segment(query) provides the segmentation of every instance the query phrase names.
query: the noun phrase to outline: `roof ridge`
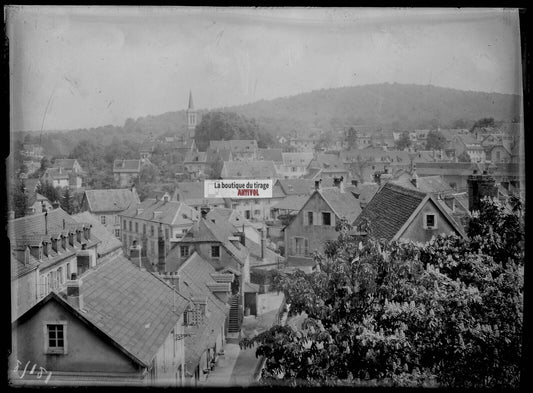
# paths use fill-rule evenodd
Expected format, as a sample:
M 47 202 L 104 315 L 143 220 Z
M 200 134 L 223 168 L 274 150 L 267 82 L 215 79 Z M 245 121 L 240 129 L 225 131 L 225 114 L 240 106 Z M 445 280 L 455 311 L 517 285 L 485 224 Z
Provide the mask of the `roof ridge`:
M 422 191 L 405 187 L 397 183 L 393 182 L 388 182 L 382 187 L 385 188 L 385 187 L 392 188 L 396 192 L 398 192 L 408 196 L 415 196 L 419 197 L 423 199 L 428 193 L 426 193 Z

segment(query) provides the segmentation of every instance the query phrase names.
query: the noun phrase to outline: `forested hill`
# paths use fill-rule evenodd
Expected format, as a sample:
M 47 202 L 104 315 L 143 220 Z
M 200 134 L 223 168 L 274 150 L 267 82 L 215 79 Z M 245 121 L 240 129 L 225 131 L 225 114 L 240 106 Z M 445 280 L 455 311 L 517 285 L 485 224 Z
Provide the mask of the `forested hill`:
M 451 126 L 458 120 L 474 121 L 486 117 L 491 117 L 497 120 L 511 121 L 519 117 L 518 110 L 520 97 L 516 95 L 465 91 L 432 86 L 393 84 L 386 83 L 380 84 L 319 90 L 288 97 L 265 101 L 265 100 L 241 106 L 225 109 L 256 119 L 261 125 L 268 117 L 277 122 L 287 120 L 288 124 L 301 123 L 326 129 L 328 125 L 337 126 L 351 124 L 374 124 L 399 128 L 416 128 L 429 127 L 431 123 L 437 123 L 442 127 Z
M 216 111 L 233 112 L 255 120 L 260 132 L 275 135 L 279 134 L 286 135 L 293 133 L 304 135 L 319 129 L 329 131 L 353 125 L 376 125 L 388 129 L 402 130 L 415 128 L 452 127 L 470 127 L 476 120 L 487 117 L 493 118 L 497 121 L 512 121 L 519 118 L 518 110 L 520 97 L 516 95 L 466 91 L 430 86 L 395 84 L 384 83 L 373 85 L 325 89 L 267 101 L 263 100 L 246 105 L 212 109 Z M 43 145 L 46 155 L 68 155 L 72 149 L 80 140 L 90 138 L 93 142 L 103 145 L 108 145 L 114 141 L 128 140 L 139 143 L 151 134 L 156 137 L 163 135 L 174 135 L 184 133 L 186 129 L 186 118 L 184 109 L 176 108 L 182 110 L 127 120 L 123 126 L 107 126 L 67 131 L 59 133 L 43 133 L 43 137 L 38 139 Z M 34 131 L 32 140 L 36 138 L 40 133 Z M 199 96 L 197 102 L 200 108 L 202 100 Z M 205 114 L 206 110 L 200 110 L 200 115 Z

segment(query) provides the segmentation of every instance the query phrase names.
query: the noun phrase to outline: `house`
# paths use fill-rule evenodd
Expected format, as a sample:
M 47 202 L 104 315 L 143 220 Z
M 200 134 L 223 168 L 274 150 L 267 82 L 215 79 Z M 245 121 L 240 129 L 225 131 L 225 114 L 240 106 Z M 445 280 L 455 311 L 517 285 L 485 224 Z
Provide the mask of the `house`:
M 466 236 L 462 228 L 445 210 L 433 195 L 414 189 L 401 186 L 392 182 L 386 182 L 377 192 L 354 222 L 354 227 L 360 230 L 362 224 L 366 221 L 369 226 L 370 236 L 389 241 L 402 239 L 425 243 L 435 236 L 443 233 L 448 234 L 455 234 L 462 237 Z
M 81 278 L 74 274 L 66 283 L 66 289 L 51 292 L 25 313 L 16 319 L 13 325 L 13 348 L 12 361 L 22 364 L 29 362 L 43 368 L 50 377 L 46 384 L 53 386 L 113 385 L 130 386 L 182 386 L 185 372 L 183 330 L 184 316 L 189 300 L 174 290 L 160 278 L 139 269 L 121 255 L 86 272 Z M 44 380 L 36 373 L 27 373 L 24 379 L 17 378 L 12 373 L 12 383 L 45 386 Z
M 141 170 L 141 159 L 118 159 L 114 161 L 113 168 L 113 172 L 115 181 L 119 183 L 119 187 L 128 187 L 135 183 L 140 174 Z
M 290 146 L 296 149 L 296 151 L 301 152 L 310 152 L 310 153 L 314 152 L 316 146 L 319 140 L 319 138 L 318 137 L 314 137 L 302 138 L 293 137 L 289 139 L 289 146 Z
M 258 148 L 260 149 L 257 149 L 256 159 L 258 160 L 267 161 L 273 161 L 277 169 L 277 166 L 282 164 L 283 162 L 283 156 L 282 149 L 280 148 L 268 148 L 264 149 Z
M 78 213 L 71 216 L 72 219 L 81 224 L 87 224 L 91 226 L 91 233 L 95 235 L 95 236 L 102 241 L 98 244 L 97 253 L 97 263 L 101 263 L 120 255 L 123 255 L 122 244 L 120 239 L 110 234 L 108 228 L 104 225 L 93 215 L 89 211 L 84 212 Z
M 51 184 L 54 188 L 57 187 L 64 188 L 69 186 L 70 181 L 69 177 L 70 175 L 60 167 L 56 168 L 57 167 L 48 167 L 45 171 L 40 180 L 42 184 L 43 183 L 47 183 Z
M 185 362 L 187 372 L 185 376 L 186 386 L 192 386 L 196 387 L 203 382 L 207 381 L 209 374 L 216 366 L 219 357 L 224 351 L 229 320 L 230 307 L 228 302 L 231 298 L 232 292 L 231 284 L 234 280 L 234 273 L 217 273 L 213 266 L 195 251 L 177 270 L 178 286 L 180 293 L 192 300 L 192 307 L 186 312 L 187 320 L 184 328 Z
M 276 169 L 272 161 L 225 161 L 221 171 L 221 179 L 276 179 L 277 175 Z
M 22 157 L 35 161 L 40 161 L 44 156 L 43 152 L 43 148 L 42 146 L 38 144 L 33 144 L 25 143 L 24 142 L 22 151 L 20 153 Z
M 140 158 L 141 160 L 150 159 L 155 148 L 155 142 L 149 139 L 142 142 L 140 147 L 139 150 Z
M 245 246 L 244 234 L 240 232 L 233 232 L 234 227 L 212 219 L 200 218 L 178 242 L 177 246 L 167 256 L 166 272 L 176 272 L 195 252 L 213 266 L 217 273 L 233 273 L 235 277 L 231 283 L 232 287 L 232 298 L 228 301 L 231 306 L 228 332 L 234 333 L 239 331 L 245 307 L 245 292 L 249 290 L 250 276 L 250 252 Z
M 44 196 L 36 192 L 28 193 L 27 204 L 26 215 L 30 215 L 43 212 L 44 211 L 53 209 L 52 201 L 50 201 Z
M 238 210 L 228 208 L 216 207 L 207 212 L 206 218 L 211 219 L 215 219 L 218 215 L 226 224 L 226 222 L 232 225 L 236 230 L 244 233 L 245 238 L 255 242 L 256 244 L 261 242 L 262 235 L 261 235 L 257 224 L 246 219 Z M 263 226 L 261 224 L 261 229 Z
M 204 198 L 204 182 L 178 182 L 176 184 L 172 199 L 173 200 L 181 202 L 199 211 L 203 209 L 224 208 L 226 205 L 225 199 L 221 198 Z
M 336 239 L 339 233 L 334 229 L 341 219 L 345 219 L 348 223 L 352 223 L 361 211 L 358 199 L 350 192 L 345 190 L 342 180 L 335 187 L 321 187 L 320 181 L 315 181 L 315 190 L 309 197 L 296 216 L 285 228 L 286 264 L 290 267 L 296 267 L 307 270 L 314 266 L 312 255 L 314 250 L 321 251 L 326 241 Z
M 287 179 L 300 178 L 308 173 L 308 169 L 309 165 L 313 159 L 313 152 L 282 152 L 282 163 L 276 166 L 277 177 L 281 179 Z
M 130 188 L 120 189 L 85 190 L 82 198 L 81 211 L 88 212 L 103 225 L 118 239 L 122 239 L 119 214 L 132 206 L 136 206 L 140 201 L 138 196 L 134 187 Z
M 60 208 L 8 221 L 8 236 L 10 241 L 12 253 L 12 263 L 17 273 L 16 277 L 12 277 L 12 315 L 14 319 L 26 311 L 52 291 L 63 288 L 68 278 L 73 273 L 83 274 L 86 270 L 96 266 L 98 250 L 101 241 L 91 232 L 91 224 L 76 221 Z
M 509 163 L 513 162 L 513 155 L 510 150 L 502 144 L 498 145 L 492 145 L 484 147 L 485 150 L 486 160 L 496 164 L 497 163 Z
M 418 162 L 416 165 L 416 171 L 419 177 L 432 176 L 440 176 L 454 189 L 459 192 L 467 190 L 467 177 L 472 174 L 474 170 L 481 172 L 480 164 L 474 163 L 448 162 Z
M 355 179 L 361 182 L 370 182 L 374 181 L 374 176 L 376 172 L 380 172 L 393 165 L 397 168 L 410 169 L 414 158 L 414 155 L 404 151 L 388 151 L 378 148 L 368 148 L 364 149 L 354 149 L 340 152 L 339 156 L 345 167 L 350 173 L 351 179 Z
M 141 246 L 141 256 L 149 261 L 148 266 L 157 271 L 166 271 L 166 257 L 170 251 L 184 235 L 198 218 L 200 214 L 191 207 L 181 202 L 170 200 L 169 195 L 161 199 L 146 199 L 117 214 L 120 218 L 122 231 L 122 242 L 124 251 L 129 253 L 131 246 L 135 244 Z
M 462 154 L 466 152 L 470 158 L 472 162 L 485 162 L 485 151 L 483 147 L 479 141 L 475 137 L 470 134 L 458 134 L 453 137 L 451 141 L 448 145 L 448 149 L 454 149 L 454 157 L 457 157 Z
M 205 179 L 209 173 L 210 164 L 207 160 L 207 152 L 191 151 L 186 154 L 184 162 L 184 167 L 186 172 L 192 180 Z
M 232 154 L 233 160 L 240 161 L 244 161 L 253 160 L 257 159 L 257 154 L 258 146 L 256 140 L 211 140 L 209 144 L 209 149 L 212 149 L 216 151 L 225 150 L 229 150 Z
M 83 173 L 83 169 L 79 163 L 76 159 L 56 159 L 53 164 L 54 167 L 61 168 L 66 172 L 69 173 Z

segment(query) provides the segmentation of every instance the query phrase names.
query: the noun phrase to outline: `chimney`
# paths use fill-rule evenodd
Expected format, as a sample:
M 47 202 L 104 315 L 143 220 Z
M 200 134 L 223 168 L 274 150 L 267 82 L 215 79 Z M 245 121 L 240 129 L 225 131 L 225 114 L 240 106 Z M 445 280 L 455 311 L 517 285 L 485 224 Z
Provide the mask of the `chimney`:
M 43 240 L 43 255 L 47 257 L 50 255 L 50 243 L 49 239 L 47 240 Z
M 48 213 L 46 209 L 44 211 L 44 215 L 45 231 L 45 235 L 49 234 L 48 233 L 48 221 L 47 217 Z
M 163 195 L 163 198 L 164 202 L 168 202 L 170 199 L 169 195 L 166 193 Z
M 88 250 L 86 244 L 82 244 L 82 249 L 77 252 L 76 257 L 77 272 L 81 276 L 83 273 L 91 268 L 96 266 L 96 255 L 94 249 Z
M 467 180 L 468 186 L 469 210 L 472 211 L 479 210 L 480 205 L 480 201 L 485 197 L 497 197 L 497 188 L 493 177 L 485 173 L 481 175 L 477 174 L 477 170 L 474 170 L 473 175 L 470 175 Z
M 245 228 L 244 224 L 243 223 L 242 230 L 242 232 L 239 232 L 240 239 L 240 243 L 244 246 L 246 246 Z
M 71 247 L 74 247 L 74 232 L 70 231 L 68 233 L 68 242 Z
M 57 253 L 58 251 L 58 241 L 57 237 L 52 237 L 51 240 L 51 244 L 53 251 Z
M 141 256 L 141 246 L 137 244 L 137 240 L 133 240 L 133 242 L 130 248 L 129 253 L 130 259 L 133 263 L 137 258 L 138 265 L 140 269 L 142 269 Z
M 88 241 L 90 240 L 90 226 L 85 227 L 84 225 L 83 230 L 84 239 Z
M 83 233 L 82 229 L 76 229 L 76 240 L 78 243 L 82 243 L 82 231 Z
M 66 286 L 67 302 L 72 306 L 82 311 L 83 307 L 83 296 L 80 291 L 82 284 L 82 280 L 78 278 L 76 273 L 72 273 L 70 280 L 66 281 Z
M 57 200 L 52 203 L 52 208 L 54 209 L 58 209 L 60 206 L 60 204 Z
M 414 187 L 418 188 L 418 176 L 416 172 L 416 165 L 414 165 L 413 168 L 413 172 L 412 172 L 410 181 L 411 183 Z
M 379 176 L 379 182 L 380 184 L 384 184 L 388 182 L 388 181 L 392 179 L 392 175 L 388 173 L 388 169 L 386 166 L 384 169 L 384 173 Z
M 61 237 L 61 246 L 63 250 L 67 250 L 67 236 L 64 234 L 62 234 Z
M 30 246 L 29 249 L 31 255 L 38 260 L 42 260 L 42 244 L 37 245 L 39 246 Z
M 42 212 L 45 213 L 47 212 L 47 208 L 44 201 L 41 201 Z
M 315 190 L 320 191 L 321 189 L 321 185 L 322 179 L 318 179 L 320 180 L 315 180 Z
M 11 211 L 8 211 L 8 220 L 10 221 L 15 219 L 15 212 L 13 210 L 9 210 Z

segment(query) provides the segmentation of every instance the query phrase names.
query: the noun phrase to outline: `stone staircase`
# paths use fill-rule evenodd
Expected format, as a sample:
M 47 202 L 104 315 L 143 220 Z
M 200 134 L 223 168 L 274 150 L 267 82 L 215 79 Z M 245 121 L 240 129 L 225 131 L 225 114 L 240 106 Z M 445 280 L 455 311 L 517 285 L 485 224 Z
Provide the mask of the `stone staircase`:
M 235 295 L 231 300 L 230 306 L 229 319 L 228 329 L 228 333 L 239 333 L 242 322 L 243 314 L 239 306 L 239 296 Z

